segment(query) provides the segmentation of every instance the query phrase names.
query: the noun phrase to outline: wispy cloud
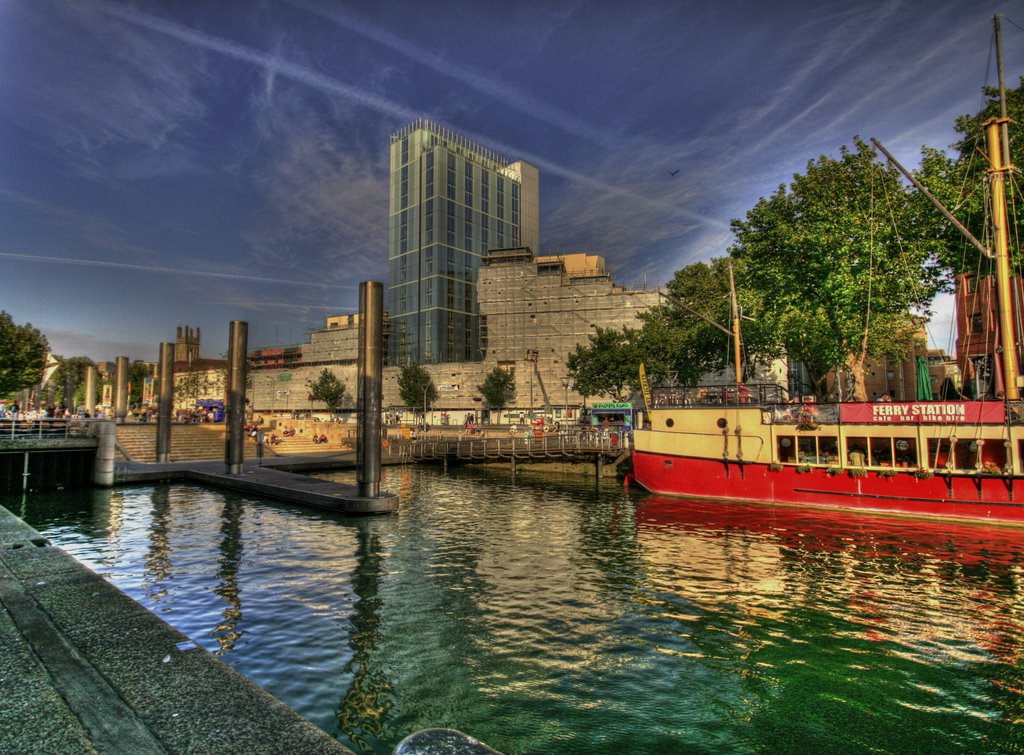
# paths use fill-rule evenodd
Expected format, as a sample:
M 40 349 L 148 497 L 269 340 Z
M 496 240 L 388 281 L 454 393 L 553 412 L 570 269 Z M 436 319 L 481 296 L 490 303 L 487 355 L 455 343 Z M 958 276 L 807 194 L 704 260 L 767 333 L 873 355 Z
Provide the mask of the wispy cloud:
M 199 277 L 278 285 L 309 287 L 322 289 L 355 290 L 356 286 L 331 283 L 320 279 L 311 279 L 303 280 L 257 276 L 239 273 L 208 270 L 187 269 L 161 266 L 126 263 L 106 260 L 0 252 L 0 258 L 49 265 L 57 264 L 82 266 L 115 270 L 121 270 L 181 276 L 185 278 L 194 278 Z
M 292 5 L 328 19 L 338 26 L 401 55 L 417 66 L 423 66 L 458 82 L 484 95 L 494 104 L 513 108 L 525 116 L 555 126 L 564 132 L 609 146 L 616 142 L 622 135 L 595 126 L 591 123 L 535 97 L 529 92 L 504 80 L 479 70 L 463 61 L 450 58 L 400 35 L 374 25 L 349 7 L 313 0 L 286 0 Z M 538 19 L 535 26 L 549 34 L 556 25 L 550 17 L 542 21 Z M 549 9 L 564 17 L 571 15 L 572 7 L 568 6 Z
M 206 111 L 194 87 L 205 75 L 205 58 L 201 55 L 176 53 L 158 38 L 146 38 L 134 33 L 120 33 L 89 3 L 52 3 L 48 0 L 17 5 L 25 27 L 21 36 L 4 40 L 11 60 L 17 57 L 17 66 L 0 66 L 0 90 L 3 94 L 5 116 L 32 130 L 37 146 L 56 151 L 79 173 L 93 178 L 144 177 L 179 174 L 200 170 L 199 163 L 188 146 L 175 137 L 181 129 L 203 118 Z M 94 53 L 85 64 L 75 53 L 78 45 L 92 43 Z M 26 65 L 35 69 L 32 77 L 20 75 Z

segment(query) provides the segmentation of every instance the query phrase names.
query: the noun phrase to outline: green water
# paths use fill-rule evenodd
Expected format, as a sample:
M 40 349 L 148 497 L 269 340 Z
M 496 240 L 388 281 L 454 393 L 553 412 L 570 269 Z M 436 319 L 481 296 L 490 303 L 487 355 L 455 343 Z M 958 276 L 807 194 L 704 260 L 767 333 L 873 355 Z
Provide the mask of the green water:
M 398 514 L 374 518 L 344 518 L 234 494 L 186 486 L 155 486 L 5 500 L 3 504 L 172 624 L 353 749 L 387 753 L 404 735 L 431 726 L 455 726 L 507 753 L 819 752 L 1017 752 L 1024 748 L 1024 530 L 777 508 L 674 501 L 552 478 L 513 481 L 506 473 L 390 468 L 383 486 L 401 497 Z

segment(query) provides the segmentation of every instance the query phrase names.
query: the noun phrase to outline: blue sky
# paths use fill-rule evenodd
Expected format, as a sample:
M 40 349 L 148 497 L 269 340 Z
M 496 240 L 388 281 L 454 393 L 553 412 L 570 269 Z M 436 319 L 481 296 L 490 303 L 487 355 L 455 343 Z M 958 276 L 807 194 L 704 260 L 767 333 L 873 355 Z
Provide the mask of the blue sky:
M 820 154 L 835 154 L 856 135 L 878 138 L 907 164 L 916 164 L 921 145 L 947 147 L 956 115 L 978 111 L 983 84 L 996 82 L 990 18 L 1002 11 L 1008 83 L 1015 85 L 1024 69 L 1024 10 L 1010 2 L 948 0 L 692 2 L 688 0 L 544 2 L 257 0 L 178 1 L 0 0 L 0 308 L 46 332 L 56 354 L 153 359 L 181 324 L 202 327 L 204 356 L 223 353 L 230 319 L 248 321 L 250 347 L 299 342 L 329 314 L 356 310 L 359 281 L 386 280 L 388 148 L 390 134 L 418 116 L 434 119 L 513 159 L 526 158 L 541 170 L 542 252 L 588 252 L 605 256 L 619 283 L 664 283 L 683 265 L 723 254 L 732 240 L 727 225 Z M 932 328 L 932 341 L 947 347 L 950 327 L 941 315 Z

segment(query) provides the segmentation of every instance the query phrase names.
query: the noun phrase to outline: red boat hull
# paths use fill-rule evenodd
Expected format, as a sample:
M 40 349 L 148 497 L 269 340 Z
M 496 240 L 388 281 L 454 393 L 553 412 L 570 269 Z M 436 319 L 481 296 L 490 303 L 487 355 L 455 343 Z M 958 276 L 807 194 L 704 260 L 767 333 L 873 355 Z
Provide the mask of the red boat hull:
M 939 475 L 921 480 L 908 471 L 897 471 L 894 477 L 875 471 L 868 471 L 865 476 L 851 477 L 846 470 L 831 476 L 823 467 L 800 473 L 795 466 L 787 465 L 775 472 L 768 464 L 674 456 L 633 451 L 633 473 L 635 481 L 649 491 L 657 494 L 707 499 L 788 504 L 973 520 L 1024 523 L 1024 478 L 1004 475 Z

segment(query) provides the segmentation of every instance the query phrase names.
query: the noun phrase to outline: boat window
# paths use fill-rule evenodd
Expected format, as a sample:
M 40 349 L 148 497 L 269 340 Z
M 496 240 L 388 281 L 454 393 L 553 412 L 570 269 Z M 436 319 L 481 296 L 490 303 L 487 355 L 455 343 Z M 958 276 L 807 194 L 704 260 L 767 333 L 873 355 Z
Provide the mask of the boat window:
M 777 458 L 780 463 L 795 463 L 797 459 L 796 454 L 796 449 L 795 438 L 792 436 L 779 436 L 777 443 L 778 449 Z
M 819 459 L 821 464 L 837 464 L 839 460 L 838 442 L 836 436 L 820 436 L 818 439 L 819 453 Z
M 1002 440 L 990 439 L 985 442 L 982 448 L 982 466 L 984 470 L 992 472 L 997 471 L 1001 471 L 1005 468 L 1007 459 L 1007 446 Z
M 848 437 L 846 441 L 846 446 L 847 460 L 850 465 L 856 467 L 867 466 L 868 462 L 867 450 L 868 446 L 866 437 Z
M 893 457 L 892 448 L 892 437 L 881 438 L 873 437 L 869 439 L 870 447 L 869 449 L 870 465 L 875 466 L 892 466 Z
M 917 451 L 917 443 L 915 438 L 896 438 L 894 441 L 896 467 L 917 467 L 919 463 Z
M 799 462 L 803 464 L 814 464 L 818 463 L 817 455 L 816 438 L 813 436 L 809 437 L 798 437 Z
M 973 470 L 977 468 L 979 455 L 979 446 L 977 440 L 966 439 L 957 441 L 954 451 L 955 468 L 963 470 Z
M 928 455 L 925 466 L 933 468 L 945 468 L 950 462 L 950 441 L 947 439 L 932 438 L 928 440 Z

